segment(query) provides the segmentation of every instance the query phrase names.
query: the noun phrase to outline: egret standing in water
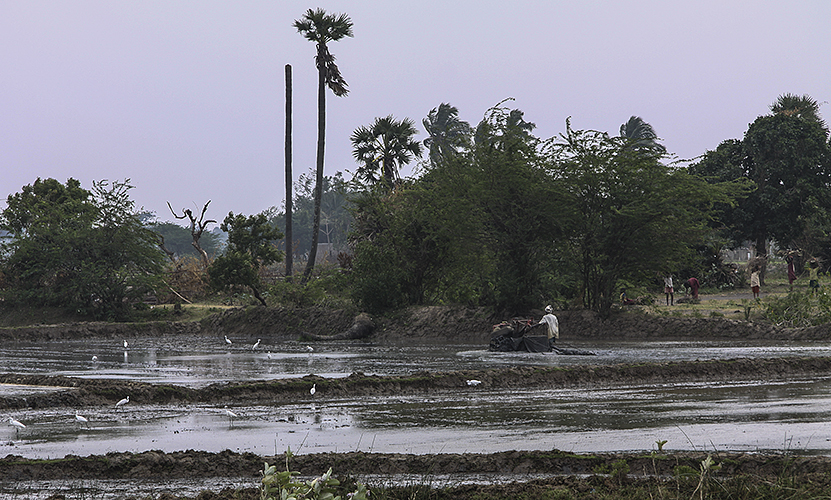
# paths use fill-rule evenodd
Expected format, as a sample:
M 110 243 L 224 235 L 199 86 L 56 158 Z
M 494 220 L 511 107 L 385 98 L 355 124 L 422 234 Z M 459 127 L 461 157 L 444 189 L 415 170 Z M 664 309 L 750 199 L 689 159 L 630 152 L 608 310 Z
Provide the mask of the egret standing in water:
M 252 350 L 256 350 L 259 347 L 261 339 L 258 339 L 256 343 L 253 345 Z
M 77 422 L 81 425 L 85 425 L 89 428 L 89 423 L 87 418 L 83 416 L 80 415 L 76 412 L 75 418 Z
M 19 431 L 26 428 L 26 425 L 25 425 L 21 422 L 15 419 L 10 417 L 9 420 L 9 424 L 15 427 L 16 429 L 16 435 L 19 435 Z
M 313 396 L 315 395 L 316 391 L 316 383 L 315 383 L 310 390 L 310 394 Z
M 232 411 L 226 406 L 224 411 L 225 413 L 229 418 L 229 425 L 233 427 L 233 419 L 238 417 L 238 415 Z
M 122 406 L 128 403 L 129 403 L 129 396 L 125 397 L 125 398 L 118 401 L 115 406 L 116 408 L 117 409 Z
M 232 343 L 232 342 L 225 334 L 224 339 L 226 344 L 230 346 Z
M 128 341 L 125 339 L 123 342 L 123 346 L 125 350 L 128 349 Z

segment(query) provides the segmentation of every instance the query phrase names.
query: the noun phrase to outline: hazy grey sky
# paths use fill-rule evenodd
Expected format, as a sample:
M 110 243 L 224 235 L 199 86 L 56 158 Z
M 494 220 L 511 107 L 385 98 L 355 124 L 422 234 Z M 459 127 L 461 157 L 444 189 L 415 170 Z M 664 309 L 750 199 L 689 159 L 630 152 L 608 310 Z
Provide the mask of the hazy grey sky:
M 212 199 L 208 216 L 221 221 L 229 211 L 251 215 L 284 202 L 284 65 L 292 64 L 294 76 L 294 177 L 314 166 L 316 135 L 316 75 L 313 46 L 291 26 L 309 7 L 347 13 L 353 19 L 355 36 L 329 45 L 351 90 L 345 99 L 328 94 L 326 174 L 355 169 L 349 137 L 354 129 L 388 114 L 414 119 L 425 139 L 420 120 L 443 101 L 458 107 L 462 119 L 477 124 L 487 109 L 507 97 L 537 126 L 536 135 L 547 138 L 562 133 L 569 115 L 574 128 L 604 130 L 614 134 L 631 115 L 639 115 L 653 126 L 669 151 L 681 158 L 694 158 L 729 138 L 741 138 L 748 125 L 782 93 L 808 94 L 821 102 L 831 100 L 831 3 L 827 0 L 565 1 L 420 0 L 247 1 L 107 0 L 0 0 L 0 209 L 8 196 L 39 178 L 78 178 L 87 189 L 93 180 L 131 178 L 135 203 L 171 221 L 166 204 L 197 209 Z M 831 122 L 831 105 L 824 103 L 820 111 Z

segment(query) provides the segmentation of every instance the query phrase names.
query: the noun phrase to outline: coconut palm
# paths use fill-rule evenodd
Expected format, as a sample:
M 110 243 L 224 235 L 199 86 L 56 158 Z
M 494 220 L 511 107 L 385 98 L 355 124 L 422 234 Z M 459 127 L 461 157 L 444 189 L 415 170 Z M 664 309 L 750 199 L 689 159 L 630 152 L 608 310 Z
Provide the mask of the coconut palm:
M 442 159 L 446 159 L 451 155 L 468 146 L 472 133 L 472 129 L 469 123 L 458 119 L 458 108 L 442 102 L 437 108 L 433 108 L 423 120 L 422 123 L 429 136 L 423 142 L 429 153 L 430 162 L 434 166 L 438 165 Z
M 388 187 L 393 187 L 399 179 L 399 169 L 416 157 L 420 158 L 422 153 L 422 145 L 412 139 L 417 133 L 414 122 L 409 117 L 399 121 L 390 115 L 382 118 L 376 118 L 373 125 L 360 127 L 353 132 L 351 139 L 353 146 L 353 154 L 356 160 L 360 165 L 356 173 L 357 177 L 370 184 L 382 182 Z
M 667 151 L 664 146 L 658 143 L 659 138 L 651 125 L 638 116 L 631 116 L 629 120 L 620 126 L 620 137 L 621 137 L 631 142 L 633 150 L 645 152 L 654 152 L 659 154 L 663 154 Z
M 327 43 L 331 41 L 338 41 L 345 37 L 353 37 L 351 19 L 345 14 L 328 14 L 322 9 L 308 9 L 301 19 L 295 21 L 293 25 L 305 38 L 316 44 L 316 53 L 315 60 L 318 71 L 318 131 L 315 200 L 315 206 L 312 235 L 312 241 L 307 264 L 304 274 L 304 280 L 309 278 L 314 268 L 319 237 L 320 217 L 324 164 L 326 107 L 325 103 L 326 89 L 327 85 L 336 96 L 344 96 L 348 93 L 347 84 L 335 63 L 335 57 L 329 52 Z
M 794 94 L 785 93 L 779 96 L 775 102 L 770 106 L 770 110 L 775 114 L 783 114 L 797 117 L 812 122 L 818 123 L 828 135 L 829 130 L 826 124 L 819 114 L 819 103 L 809 95 L 798 96 Z

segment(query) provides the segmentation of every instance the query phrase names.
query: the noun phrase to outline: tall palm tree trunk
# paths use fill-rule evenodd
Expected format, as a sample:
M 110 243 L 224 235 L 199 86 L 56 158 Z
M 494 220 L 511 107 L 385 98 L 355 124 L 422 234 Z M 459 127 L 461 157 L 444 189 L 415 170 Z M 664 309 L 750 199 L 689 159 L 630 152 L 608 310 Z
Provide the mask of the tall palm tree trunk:
M 308 281 L 314 269 L 319 238 L 319 232 L 321 216 L 322 190 L 324 164 L 326 105 L 325 101 L 326 79 L 326 71 L 325 67 L 319 67 L 318 112 L 318 134 L 317 151 L 316 174 L 316 184 L 314 192 L 314 211 L 312 235 L 312 239 L 308 262 L 304 273 L 303 282 Z
M 293 207 L 292 172 L 292 70 L 291 65 L 287 64 L 285 66 L 286 98 L 285 121 L 285 167 L 286 209 L 285 236 L 286 246 L 286 269 L 285 273 L 288 281 L 291 281 L 293 269 L 293 245 L 292 222 Z

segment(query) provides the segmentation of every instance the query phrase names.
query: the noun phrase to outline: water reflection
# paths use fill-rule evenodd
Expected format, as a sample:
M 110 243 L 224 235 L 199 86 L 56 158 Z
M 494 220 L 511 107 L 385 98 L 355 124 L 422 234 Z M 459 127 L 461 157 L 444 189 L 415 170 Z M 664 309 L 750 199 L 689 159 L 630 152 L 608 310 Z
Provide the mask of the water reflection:
M 357 401 L 307 395 L 291 404 L 231 407 L 237 417 L 230 421 L 223 406 L 127 404 L 123 407 L 36 409 L 17 410 L 8 414 L 28 425 L 17 437 L 13 428 L 0 422 L 0 453 L 39 457 L 98 454 L 111 451 L 180 450 L 192 449 L 249 451 L 265 455 L 291 450 L 302 453 L 360 451 L 413 453 L 490 452 L 512 449 L 553 449 L 580 452 L 651 450 L 657 441 L 667 440 L 666 450 L 708 450 L 741 451 L 796 449 L 803 453 L 831 454 L 831 443 L 826 418 L 831 402 L 828 378 L 763 382 L 726 382 L 634 385 L 612 388 L 491 391 L 484 387 L 460 387 L 456 392 L 430 396 L 365 397 Z M 354 372 L 397 375 L 426 370 L 440 371 L 525 365 L 554 366 L 747 357 L 831 356 L 831 345 L 823 343 L 604 342 L 572 344 L 577 348 L 594 350 L 598 356 L 587 357 L 546 354 L 490 353 L 475 345 L 389 345 L 370 343 L 316 343 L 313 353 L 297 342 L 275 342 L 263 337 L 260 349 L 251 350 L 252 342 L 237 342 L 229 347 L 220 339 L 175 337 L 132 339 L 125 362 L 123 346 L 111 340 L 7 343 L 0 348 L 0 362 L 14 372 L 137 380 L 200 386 L 223 381 L 299 377 L 310 373 L 339 378 Z M 0 386 L 3 395 L 19 397 L 45 388 Z M 79 425 L 74 416 L 78 409 L 89 419 L 89 426 Z
M 727 359 L 739 357 L 831 356 L 831 343 L 743 342 L 572 342 L 570 346 L 595 352 L 597 356 L 560 356 L 549 353 L 490 353 L 480 345 L 460 344 L 433 344 L 411 345 L 333 342 L 316 344 L 312 353 L 301 343 L 263 338 L 259 349 L 251 350 L 254 340 L 237 339 L 230 347 L 220 338 L 180 337 L 140 338 L 132 339 L 126 352 L 120 342 L 109 339 L 41 342 L 8 342 L 0 347 L 0 365 L 13 372 L 71 376 L 75 377 L 125 379 L 149 382 L 164 382 L 196 387 L 218 382 L 298 377 L 311 373 L 329 377 L 343 377 L 355 372 L 383 375 L 404 375 L 423 370 L 439 371 L 483 369 L 523 365 L 548 366 L 565 366 L 579 364 L 639 363 L 645 361 L 663 362 L 702 359 Z

